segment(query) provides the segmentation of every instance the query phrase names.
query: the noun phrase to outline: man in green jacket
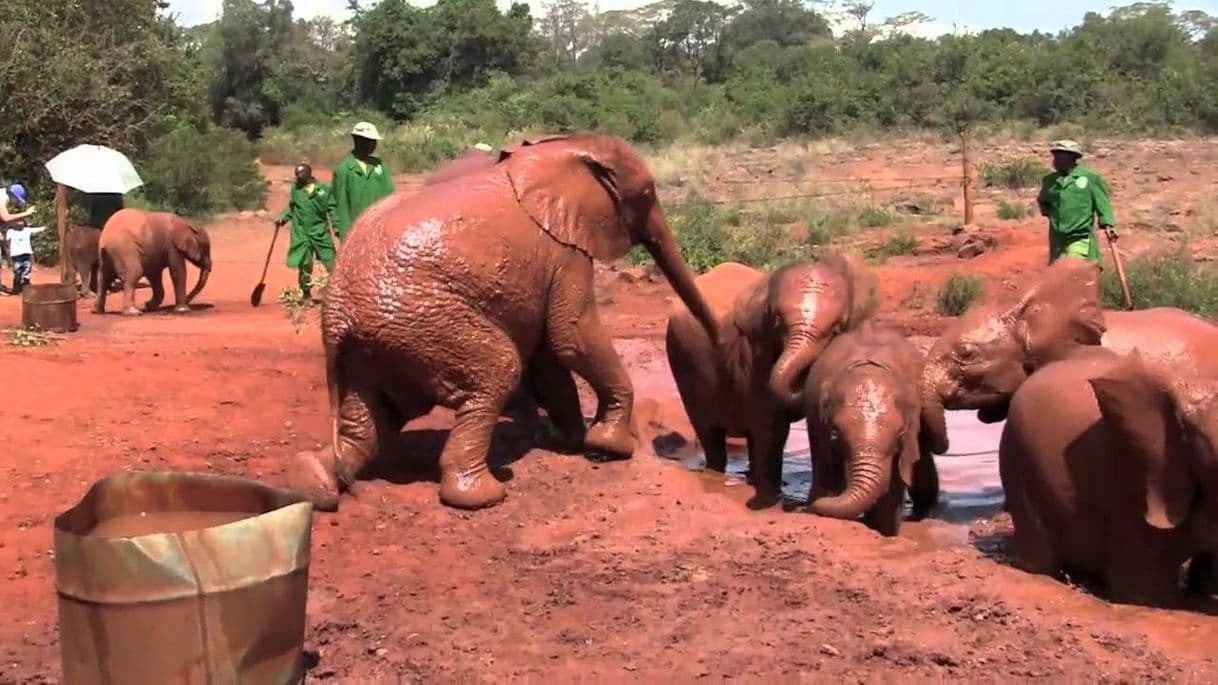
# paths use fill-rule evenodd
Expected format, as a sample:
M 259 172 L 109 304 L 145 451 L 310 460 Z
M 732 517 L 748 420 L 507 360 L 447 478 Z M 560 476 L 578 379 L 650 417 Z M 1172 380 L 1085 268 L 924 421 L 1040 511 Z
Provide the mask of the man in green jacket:
M 370 205 L 393 192 L 392 179 L 389 170 L 380 159 L 372 155 L 381 137 L 373 124 L 361 121 L 352 129 L 353 149 L 333 171 L 333 192 L 337 202 L 334 218 L 334 227 L 340 241 L 345 239 L 358 216 Z
M 1116 241 L 1115 220 L 1105 182 L 1097 172 L 1078 163 L 1084 154 L 1078 142 L 1064 140 L 1053 143 L 1050 148 L 1055 172 L 1044 177 L 1038 200 L 1040 213 L 1049 219 L 1049 263 L 1054 262 L 1063 255 L 1088 259 L 1103 269 L 1103 260 L 1095 229 L 1096 216 L 1111 241 Z
M 302 163 L 295 166 L 295 183 L 291 191 L 288 207 L 276 222 L 276 228 L 290 222 L 292 226 L 287 256 L 287 266 L 298 269 L 298 281 L 306 304 L 312 302 L 312 274 L 314 257 L 322 262 L 328 273 L 333 271 L 335 256 L 335 247 L 330 232 L 328 220 L 332 220 L 335 204 L 335 198 L 331 190 L 323 183 L 314 179 L 310 165 Z

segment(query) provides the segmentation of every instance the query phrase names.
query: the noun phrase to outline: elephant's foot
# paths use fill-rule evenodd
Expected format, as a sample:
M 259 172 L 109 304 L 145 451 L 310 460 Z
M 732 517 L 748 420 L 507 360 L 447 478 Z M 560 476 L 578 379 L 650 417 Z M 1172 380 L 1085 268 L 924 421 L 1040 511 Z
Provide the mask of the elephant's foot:
M 96 306 L 91 308 L 91 313 L 99 315 L 104 314 L 104 308 Z
M 143 312 L 139 309 L 135 307 L 129 307 L 124 309 L 122 313 L 126 316 L 141 316 Z
M 622 458 L 631 458 L 637 446 L 636 439 L 627 420 L 614 423 L 599 423 L 592 426 L 587 432 L 584 441 L 587 450 Z
M 174 307 L 173 311 L 176 313 L 190 313 L 190 308 L 186 305 L 179 305 Z
M 439 490 L 439 496 L 442 503 L 451 507 L 470 510 L 490 507 L 498 504 L 506 498 L 506 489 L 490 472 L 486 467 L 469 473 L 447 472 L 442 474 Z
M 318 511 L 337 512 L 340 494 L 338 481 L 333 472 L 322 463 L 322 456 L 329 453 L 327 449 L 320 453 L 312 451 L 302 451 L 293 456 L 288 468 L 288 488 L 307 498 Z

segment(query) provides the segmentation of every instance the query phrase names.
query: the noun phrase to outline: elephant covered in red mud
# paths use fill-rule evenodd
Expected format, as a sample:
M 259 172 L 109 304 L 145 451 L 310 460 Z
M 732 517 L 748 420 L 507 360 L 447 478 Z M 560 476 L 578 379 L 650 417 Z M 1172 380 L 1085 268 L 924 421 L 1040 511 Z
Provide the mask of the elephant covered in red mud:
M 803 377 L 819 353 L 833 337 L 856 326 L 875 310 L 875 277 L 856 257 L 830 252 L 817 261 L 796 262 L 767 274 L 736 263 L 720 264 L 695 280 L 719 320 L 724 340 L 720 348 L 715 345 L 695 315 L 681 305 L 673 305 L 666 332 L 666 352 L 682 402 L 706 456 L 708 469 L 725 470 L 727 437 L 747 437 L 751 480 L 757 494 L 750 506 L 763 507 L 776 503 L 780 492 L 782 455 L 791 423 L 803 417 Z
M 593 134 L 547 136 L 503 149 L 494 164 L 461 175 L 459 182 L 434 183 L 411 195 L 399 193 L 380 200 L 359 217 L 335 263 L 321 317 L 333 430 L 332 448 L 319 454 L 298 454 L 291 481 L 322 510 L 336 510 L 340 493 L 382 449 L 383 440 L 437 405 L 455 410 L 455 424 L 440 454 L 440 500 L 447 505 L 469 509 L 495 505 L 507 495 L 504 487 L 489 471 L 487 459 L 492 430 L 521 378 L 525 362 L 544 344 L 562 369 L 583 376 L 599 397 L 597 414 L 583 441 L 589 450 L 630 457 L 637 446 L 631 423 L 634 400 L 631 381 L 598 319 L 593 288 L 593 260 L 616 260 L 641 243 L 713 340 L 719 341 L 719 323 L 699 292 L 672 235 L 657 198 L 654 178 L 637 152 L 619 137 Z

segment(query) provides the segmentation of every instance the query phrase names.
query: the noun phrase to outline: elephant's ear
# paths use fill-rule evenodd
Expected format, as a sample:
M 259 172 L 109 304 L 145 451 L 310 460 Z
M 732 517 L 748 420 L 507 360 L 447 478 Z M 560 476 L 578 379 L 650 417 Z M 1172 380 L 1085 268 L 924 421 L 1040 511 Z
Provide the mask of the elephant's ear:
M 1076 258 L 1062 258 L 1050 266 L 1041 281 L 1027 291 L 1024 296 L 1002 317 L 1011 325 L 1025 357 L 1025 366 L 1033 370 L 1061 358 L 1080 346 L 1099 346 L 1107 328 L 1100 304 L 1099 268 L 1091 262 Z
M 612 166 L 592 151 L 572 145 L 534 147 L 530 145 L 514 149 L 503 163 L 519 204 L 538 226 L 559 243 L 573 247 L 601 261 L 612 261 L 625 257 L 634 242 L 621 214 L 621 199 L 616 172 Z
M 1182 414 L 1186 391 L 1162 369 L 1149 367 L 1136 349 L 1102 374 L 1090 380 L 1104 422 L 1113 432 L 1118 451 L 1117 457 L 1126 456 L 1132 460 L 1116 470 L 1118 479 L 1129 473 L 1140 482 L 1123 484 L 1132 491 L 1143 491 L 1144 517 L 1148 524 L 1160 529 L 1176 528 L 1187 519 L 1197 488 L 1192 466 L 1192 446 L 1186 438 Z
M 207 239 L 206 233 L 192 222 L 176 216 L 173 220 L 171 241 L 175 248 L 180 252 L 193 258 L 201 255 L 203 245 Z

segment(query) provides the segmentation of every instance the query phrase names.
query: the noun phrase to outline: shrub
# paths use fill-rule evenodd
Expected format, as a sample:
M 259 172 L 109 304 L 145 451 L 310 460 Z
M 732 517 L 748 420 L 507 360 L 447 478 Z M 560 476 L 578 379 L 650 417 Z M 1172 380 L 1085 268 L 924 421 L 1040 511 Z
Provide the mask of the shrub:
M 1011 189 L 1022 189 L 1038 186 L 1045 175 L 1052 171 L 1037 159 L 1025 157 L 1002 163 L 986 163 L 981 166 L 981 179 L 984 187 L 997 187 Z
M 1019 220 L 1027 217 L 1030 213 L 1028 207 L 1021 203 L 1015 203 L 1003 201 L 998 206 L 997 214 L 999 219 L 1006 220 Z
M 718 206 L 702 198 L 696 197 L 683 204 L 675 206 L 668 211 L 668 218 L 684 259 L 696 272 L 701 273 L 727 260 L 727 238 L 724 228 L 724 218 Z
M 881 262 L 891 257 L 913 254 L 917 248 L 917 238 L 906 230 L 899 230 L 883 244 L 869 251 L 868 257 L 873 260 Z
M 256 148 L 238 131 L 217 127 L 204 132 L 189 127 L 175 129 L 152 142 L 141 168 L 141 176 L 146 182 L 142 194 L 153 207 L 187 216 L 202 218 L 217 212 L 237 210 L 264 208 L 268 185 L 259 172 Z
M 944 316 L 960 316 L 981 296 L 983 283 L 981 278 L 969 276 L 951 275 L 940 289 L 937 295 L 937 311 Z
M 858 210 L 858 221 L 860 225 L 866 228 L 878 228 L 888 226 L 892 224 L 894 219 L 893 214 L 888 208 L 881 206 L 868 204 L 862 207 Z
M 1185 250 L 1171 254 L 1130 260 L 1125 267 L 1135 310 L 1156 307 L 1175 307 L 1201 316 L 1212 317 L 1218 314 L 1218 275 L 1210 269 L 1201 267 L 1193 262 Z M 1113 309 L 1125 309 L 1125 303 L 1123 293 L 1115 269 L 1106 269 L 1101 278 L 1102 297 L 1103 307 Z

